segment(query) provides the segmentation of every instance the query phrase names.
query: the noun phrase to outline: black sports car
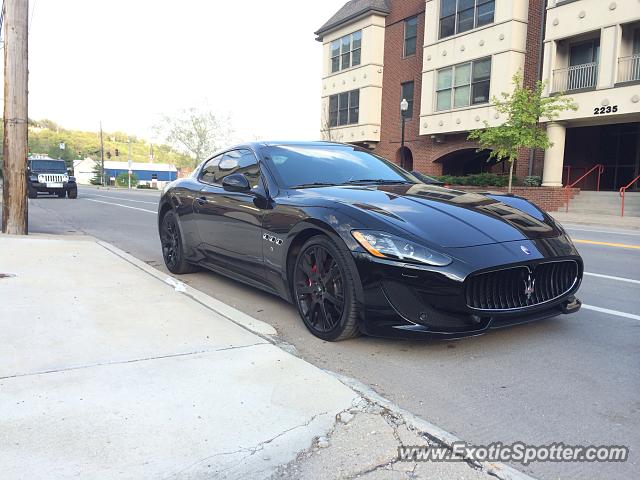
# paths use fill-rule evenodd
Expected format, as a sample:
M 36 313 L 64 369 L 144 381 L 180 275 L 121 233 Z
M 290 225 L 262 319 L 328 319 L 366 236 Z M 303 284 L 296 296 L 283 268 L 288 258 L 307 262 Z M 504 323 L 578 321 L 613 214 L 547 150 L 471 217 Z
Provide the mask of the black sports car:
M 307 143 L 275 142 L 244 144 L 224 151 L 202 163 L 189 178 L 180 179 L 165 187 L 159 206 L 158 223 L 164 260 L 170 271 L 181 275 L 202 266 L 273 293 L 295 304 L 306 326 L 314 335 L 327 340 L 342 340 L 361 333 L 383 336 L 459 337 L 480 334 L 492 329 L 578 311 L 581 305 L 575 295 L 583 276 L 583 263 L 569 237 L 552 218 L 522 197 L 469 193 L 424 184 L 398 166 L 359 147 L 342 144 L 318 142 Z

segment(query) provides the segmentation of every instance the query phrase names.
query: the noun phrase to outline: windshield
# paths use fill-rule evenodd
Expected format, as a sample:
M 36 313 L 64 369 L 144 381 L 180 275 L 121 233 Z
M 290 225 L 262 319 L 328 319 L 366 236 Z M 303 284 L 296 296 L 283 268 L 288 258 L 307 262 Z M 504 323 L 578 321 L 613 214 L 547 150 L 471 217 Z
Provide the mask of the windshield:
M 266 157 L 285 188 L 292 188 L 310 186 L 337 185 L 365 183 L 418 183 L 416 178 L 391 162 L 356 147 L 345 145 L 284 145 L 265 148 Z
M 30 167 L 32 172 L 42 172 L 63 173 L 67 173 L 66 165 L 64 161 L 46 160 L 30 160 Z

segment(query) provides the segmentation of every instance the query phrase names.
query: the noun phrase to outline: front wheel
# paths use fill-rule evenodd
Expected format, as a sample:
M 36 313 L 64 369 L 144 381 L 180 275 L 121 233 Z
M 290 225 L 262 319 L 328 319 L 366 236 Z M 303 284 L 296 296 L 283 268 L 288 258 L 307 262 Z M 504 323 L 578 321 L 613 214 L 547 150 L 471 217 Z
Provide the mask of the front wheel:
M 294 299 L 303 321 L 308 329 L 316 336 L 324 340 L 337 341 L 354 337 L 360 334 L 359 309 L 356 299 L 355 276 L 345 254 L 332 240 L 325 236 L 316 236 L 308 240 L 303 246 L 296 260 L 294 271 L 293 287 Z
M 77 188 L 73 188 L 75 189 L 70 189 L 67 191 L 67 195 L 69 199 L 77 199 L 78 193 Z
M 63 189 L 61 192 L 57 192 L 56 194 L 58 198 L 65 198 L 66 194 L 66 193 Z
M 160 234 L 163 258 L 166 266 L 169 271 L 176 274 L 184 274 L 193 272 L 197 270 L 196 266 L 186 262 L 180 232 L 176 214 L 172 211 L 168 211 L 164 216 L 161 223 Z

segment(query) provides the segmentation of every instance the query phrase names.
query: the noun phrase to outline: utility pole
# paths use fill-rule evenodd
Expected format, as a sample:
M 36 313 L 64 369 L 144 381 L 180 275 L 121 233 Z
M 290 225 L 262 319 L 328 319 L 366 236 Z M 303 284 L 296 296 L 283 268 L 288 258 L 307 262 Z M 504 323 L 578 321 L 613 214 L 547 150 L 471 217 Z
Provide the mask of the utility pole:
M 131 182 L 132 168 L 131 147 L 131 140 L 129 137 L 128 142 L 128 188 L 131 189 Z
M 101 162 L 100 167 L 101 173 L 101 177 L 100 179 L 103 186 L 105 185 L 105 175 L 104 154 L 104 147 L 103 136 L 102 123 L 100 120 L 100 146 Z
M 26 235 L 28 231 L 28 210 L 26 167 L 28 148 L 28 0 L 5 0 L 4 5 L 4 72 L 4 140 L 3 144 L 4 170 L 2 232 L 7 234 Z

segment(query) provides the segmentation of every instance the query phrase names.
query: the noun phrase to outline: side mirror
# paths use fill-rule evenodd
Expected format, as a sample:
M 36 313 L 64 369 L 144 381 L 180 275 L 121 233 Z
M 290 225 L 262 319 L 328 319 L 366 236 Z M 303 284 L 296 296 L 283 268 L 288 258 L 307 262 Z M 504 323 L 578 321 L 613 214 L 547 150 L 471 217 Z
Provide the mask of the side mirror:
M 222 186 L 225 191 L 236 192 L 243 192 L 245 193 L 250 191 L 251 187 L 248 180 L 243 174 L 236 173 L 226 176 L 222 181 Z

